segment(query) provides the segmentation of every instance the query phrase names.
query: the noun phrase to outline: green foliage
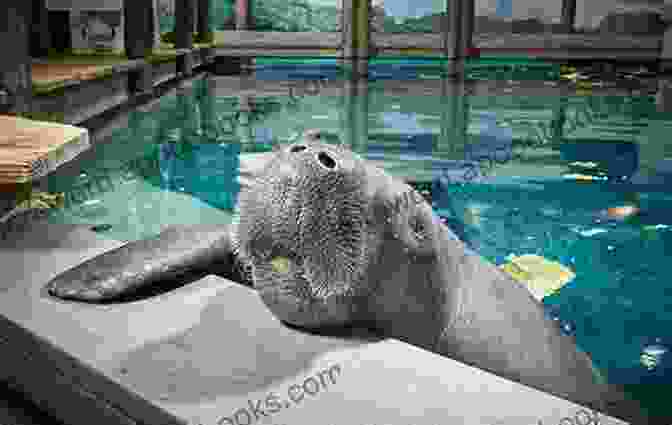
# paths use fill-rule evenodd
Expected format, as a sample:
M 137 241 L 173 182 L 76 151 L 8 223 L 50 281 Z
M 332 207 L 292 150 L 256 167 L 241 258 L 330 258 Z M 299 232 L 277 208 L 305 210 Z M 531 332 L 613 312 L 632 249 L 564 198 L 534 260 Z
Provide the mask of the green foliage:
M 37 83 L 33 82 L 32 91 L 34 96 L 64 96 L 66 88 L 63 81 L 51 81 L 47 83 Z
M 173 49 L 159 49 L 153 51 L 152 54 L 147 57 L 148 62 L 151 64 L 157 64 L 169 62 L 175 62 L 177 57 L 177 52 Z
M 214 41 L 214 33 L 213 31 L 209 31 L 205 33 L 197 33 L 194 37 L 194 43 L 202 43 L 206 44 L 213 43 Z
M 208 43 L 212 43 L 214 40 L 214 32 L 211 31 L 204 34 L 198 33 L 192 33 L 192 41 L 194 44 L 199 43 L 207 44 Z M 171 31 L 161 34 L 161 38 L 162 42 L 174 45 L 176 44 L 176 35 L 175 31 Z
M 59 123 L 64 123 L 64 113 L 59 111 L 60 112 L 48 111 L 30 111 L 19 115 L 20 117 L 38 121 L 54 122 Z
M 324 6 L 312 4 L 306 0 L 260 0 L 255 3 L 253 12 L 254 20 L 254 29 L 258 31 L 306 32 L 335 32 L 337 28 L 337 21 L 338 11 L 334 1 L 334 6 Z
M 161 34 L 161 41 L 165 43 L 171 44 L 175 44 L 176 42 L 176 35 L 175 31 L 170 31 Z

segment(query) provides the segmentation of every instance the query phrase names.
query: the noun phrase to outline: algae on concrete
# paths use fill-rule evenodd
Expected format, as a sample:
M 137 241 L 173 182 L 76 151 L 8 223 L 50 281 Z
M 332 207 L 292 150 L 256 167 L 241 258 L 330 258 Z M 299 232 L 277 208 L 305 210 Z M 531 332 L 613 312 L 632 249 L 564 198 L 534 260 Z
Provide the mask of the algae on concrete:
M 97 68 L 86 75 L 88 79 L 97 80 L 111 77 L 114 73 L 114 67 L 125 63 L 129 60 L 120 54 L 98 53 L 76 54 L 72 52 L 68 52 L 64 54 L 50 54 L 46 60 L 46 64 L 62 65 L 83 66 L 88 65 Z M 74 72 L 69 77 L 50 80 L 41 80 L 33 77 L 33 94 L 38 96 L 43 95 L 47 95 L 58 96 L 63 95 L 67 86 L 73 85 L 73 81 L 83 80 L 80 72 Z

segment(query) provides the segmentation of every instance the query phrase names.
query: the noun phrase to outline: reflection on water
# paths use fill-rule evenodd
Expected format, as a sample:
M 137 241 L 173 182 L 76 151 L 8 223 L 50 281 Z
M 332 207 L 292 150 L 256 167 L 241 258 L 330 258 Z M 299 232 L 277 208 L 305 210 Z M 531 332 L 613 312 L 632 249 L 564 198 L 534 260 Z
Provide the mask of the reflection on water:
M 667 267 L 672 245 L 672 150 L 672 118 L 657 109 L 650 96 L 627 97 L 613 91 L 578 96 L 560 87 L 519 81 L 513 93 L 482 87 L 487 81 L 456 82 L 433 80 L 385 85 L 363 82 L 321 82 L 308 90 L 279 82 L 245 89 L 226 89 L 233 80 L 212 78 L 163 99 L 154 111 L 130 113 L 128 126 L 112 136 L 113 143 L 98 143 L 81 167 L 82 174 L 69 177 L 57 174 L 49 181 L 50 191 L 66 193 L 66 206 L 53 214 L 53 219 L 97 224 L 108 232 L 121 227 L 126 239 L 142 238 L 170 223 L 229 219 L 240 187 L 237 176 L 247 155 L 272 150 L 274 145 L 287 143 L 310 129 L 319 129 L 321 137 L 331 143 L 343 143 L 396 176 L 415 184 L 456 234 L 485 257 L 500 265 L 508 255 L 536 254 L 571 267 L 577 277 L 557 293 L 544 299 L 549 315 L 566 332 L 575 336 L 580 346 L 590 352 L 612 381 L 625 384 L 648 405 L 664 412 L 665 404 L 657 384 L 672 385 L 672 365 L 666 353 L 672 340 L 672 286 Z

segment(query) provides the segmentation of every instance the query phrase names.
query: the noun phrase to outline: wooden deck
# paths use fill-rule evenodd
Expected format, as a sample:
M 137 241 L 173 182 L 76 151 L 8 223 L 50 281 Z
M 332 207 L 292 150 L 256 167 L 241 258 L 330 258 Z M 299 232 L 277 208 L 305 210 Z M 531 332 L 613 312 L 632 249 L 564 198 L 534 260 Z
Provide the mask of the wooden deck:
M 42 177 L 55 169 L 59 166 L 71 160 L 89 147 L 89 135 L 87 129 L 56 123 L 36 121 L 12 116 L 0 116 L 0 184 L 7 184 L 24 183 Z
M 38 95 L 47 93 L 57 88 L 79 85 L 82 81 L 88 81 L 126 72 L 139 67 L 145 61 L 141 60 L 129 60 L 121 56 L 74 55 L 61 58 L 43 59 L 34 59 L 32 63 L 32 77 L 34 94 Z M 156 58 L 161 58 L 168 53 L 162 52 Z

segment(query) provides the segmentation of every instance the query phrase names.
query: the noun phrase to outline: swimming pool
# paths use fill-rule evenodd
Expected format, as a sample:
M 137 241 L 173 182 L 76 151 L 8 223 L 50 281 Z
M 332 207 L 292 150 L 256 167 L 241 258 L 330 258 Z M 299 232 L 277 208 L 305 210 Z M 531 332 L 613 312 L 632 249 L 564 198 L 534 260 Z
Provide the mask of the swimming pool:
M 65 207 L 52 211 L 49 221 L 97 225 L 101 235 L 123 240 L 134 240 L 154 235 L 167 225 L 228 222 L 240 187 L 238 176 L 247 157 L 272 150 L 274 144 L 288 143 L 308 128 L 321 128 L 328 141 L 344 141 L 359 153 L 426 192 L 436 210 L 468 244 L 498 265 L 510 254 L 536 254 L 571 267 L 577 277 L 556 294 L 543 299 L 549 312 L 614 382 L 621 383 L 656 414 L 668 415 L 665 393 L 672 389 L 672 365 L 668 351 L 672 338 L 672 292 L 666 260 L 672 253 L 672 143 L 668 138 L 672 117 L 657 111 L 650 95 L 626 96 L 616 91 L 577 94 L 547 81 L 511 82 L 496 87 L 480 81 L 459 86 L 446 82 L 395 83 L 405 91 L 374 84 L 336 91 L 324 81 L 288 87 L 272 81 L 262 88 L 246 89 L 235 97 L 220 89 L 233 80 L 207 78 L 164 98 L 148 110 L 131 112 L 127 124 L 84 155 L 68 172 L 55 173 L 46 183 L 50 192 L 65 192 Z

